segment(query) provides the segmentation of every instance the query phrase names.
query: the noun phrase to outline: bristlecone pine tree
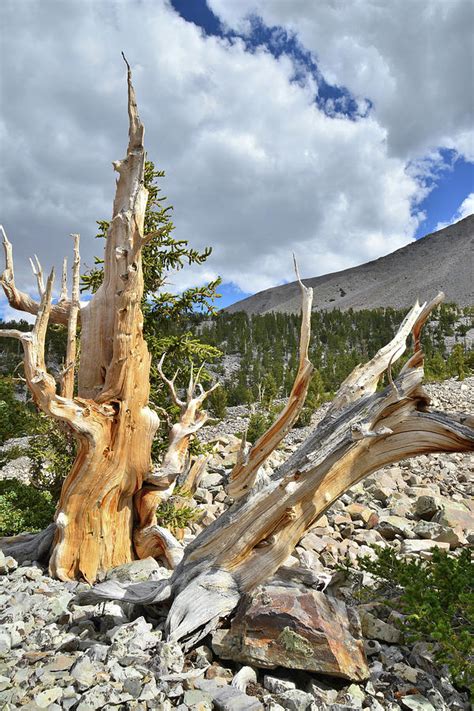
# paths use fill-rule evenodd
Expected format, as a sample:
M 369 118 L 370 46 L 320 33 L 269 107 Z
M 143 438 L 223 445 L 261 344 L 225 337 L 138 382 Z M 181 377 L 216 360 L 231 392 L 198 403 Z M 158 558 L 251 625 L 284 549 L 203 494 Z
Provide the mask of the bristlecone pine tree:
M 63 580 L 84 579 L 92 584 L 103 571 L 136 558 L 153 556 L 166 559 L 175 572 L 169 580 L 125 586 L 114 582 L 102 583 L 83 595 L 83 600 L 120 599 L 155 605 L 169 604 L 167 627 L 170 637 L 194 644 L 236 606 L 241 595 L 271 576 L 283 563 L 301 538 L 340 495 L 367 475 L 385 465 L 421 453 L 474 451 L 474 416 L 466 414 L 450 415 L 428 410 L 429 399 L 422 388 L 423 362 L 420 340 L 422 326 L 444 295 L 411 309 L 393 339 L 365 365 L 359 365 L 342 384 L 325 418 L 297 451 L 266 480 L 260 468 L 297 419 L 303 407 L 313 368 L 308 359 L 312 291 L 301 283 L 302 313 L 299 368 L 287 405 L 272 426 L 250 449 L 243 440 L 241 451 L 228 483 L 228 492 L 236 502 L 184 550 L 169 532 L 156 524 L 155 507 L 171 493 L 177 480 L 195 483 L 206 464 L 204 456 L 189 464 L 189 439 L 205 422 L 206 414 L 202 407 L 207 395 L 193 375 L 183 396 L 165 375 L 163 358 L 157 367 L 181 413 L 179 420 L 170 430 L 169 445 L 158 471 L 151 469 L 150 452 L 159 417 L 148 407 L 150 358 L 142 331 L 141 301 L 143 293 L 142 248 L 156 233 L 143 235 L 147 191 L 144 186 L 144 128 L 138 116 L 130 70 L 128 66 L 129 145 L 126 158 L 113 164 L 119 174 L 111 224 L 107 234 L 103 282 L 86 307 L 79 304 L 79 241 L 76 235 L 72 295 L 68 300 L 64 277 L 59 302 L 52 305 L 53 272 L 45 285 L 39 263 L 34 266 L 41 298 L 39 304 L 15 287 L 11 244 L 3 232 L 6 264 L 1 283 L 12 307 L 38 315 L 32 332 L 2 331 L 2 335 L 17 338 L 23 343 L 26 380 L 38 407 L 71 430 L 78 443 L 78 455 L 63 487 L 54 523 L 42 533 L 1 540 L 2 548 L 21 560 L 49 557 L 50 574 Z M 48 322 L 67 324 L 68 334 L 66 363 L 58 394 L 54 378 L 45 370 L 44 345 Z M 404 352 L 409 334 L 413 333 L 414 352 L 394 381 L 390 367 Z M 81 322 L 78 392 L 74 397 L 77 322 Z M 379 391 L 376 386 L 386 370 L 389 384 Z

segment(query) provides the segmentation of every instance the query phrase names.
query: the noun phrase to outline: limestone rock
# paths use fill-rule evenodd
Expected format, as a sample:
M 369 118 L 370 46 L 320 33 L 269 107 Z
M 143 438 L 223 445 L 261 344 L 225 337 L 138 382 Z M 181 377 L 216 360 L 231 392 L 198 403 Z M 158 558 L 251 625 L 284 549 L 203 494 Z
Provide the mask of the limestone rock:
M 420 694 L 416 694 L 412 695 L 408 695 L 401 698 L 401 702 L 404 709 L 409 709 L 412 711 L 435 711 L 435 709 L 431 703 L 424 697 Z
M 88 657 L 84 656 L 75 663 L 70 672 L 70 675 L 76 680 L 80 687 L 87 688 L 93 685 L 96 679 L 97 672 L 97 668 Z
M 432 551 L 435 548 L 439 548 L 449 550 L 450 545 L 446 542 L 429 540 L 419 540 L 415 539 L 413 540 L 407 540 L 403 541 L 401 548 L 402 553 L 411 555 L 423 553 Z
M 292 681 L 287 679 L 282 679 L 269 675 L 265 675 L 263 684 L 265 688 L 269 691 L 273 693 L 279 694 L 296 688 L 296 684 Z
M 213 680 L 196 680 L 195 684 L 196 688 L 210 696 L 213 703 L 213 708 L 219 711 L 263 711 L 263 704 L 256 698 L 250 696 L 231 685 L 219 685 Z
M 364 636 L 368 638 L 394 644 L 399 642 L 401 637 L 401 632 L 391 625 L 379 619 L 369 612 L 363 609 L 360 613 L 360 617 L 362 629 Z
M 216 654 L 225 659 L 231 659 L 262 668 L 274 668 L 278 666 L 293 669 L 301 669 L 358 681 L 368 678 L 369 671 L 354 611 L 349 612 L 343 602 L 315 590 L 302 590 L 296 586 L 286 587 L 270 584 L 258 588 L 242 601 L 232 622 L 230 630 L 218 630 L 213 633 L 213 648 Z
M 453 502 L 444 502 L 441 510 L 436 513 L 433 519 L 436 522 L 454 529 L 463 531 L 472 532 L 474 529 L 474 514 L 462 504 Z
M 393 540 L 397 534 L 398 535 L 407 538 L 413 537 L 410 522 L 406 519 L 400 516 L 392 515 L 385 516 L 381 516 L 377 525 L 376 529 L 382 536 L 385 540 Z
M 44 709 L 48 708 L 62 696 L 63 692 L 62 688 L 58 687 L 52 687 L 52 688 L 44 690 L 38 693 L 35 697 L 35 702 L 39 708 Z
M 420 520 L 413 530 L 414 535 L 419 538 L 445 542 L 450 544 L 450 548 L 455 548 L 465 543 L 466 540 L 459 531 L 457 532 L 452 528 L 433 521 L 428 521 Z
M 277 697 L 279 702 L 284 708 L 290 711 L 305 711 L 310 708 L 314 702 L 314 697 L 310 694 L 300 690 L 294 689 L 281 694 Z
M 418 516 L 423 519 L 427 520 L 431 520 L 436 513 L 441 510 L 442 504 L 441 499 L 438 497 L 430 495 L 421 495 L 417 500 L 415 506 L 415 511 Z
M 154 579 L 153 574 L 160 569 L 160 566 L 154 558 L 149 557 L 142 560 L 138 560 L 127 563 L 124 564 L 111 569 L 107 572 L 106 579 L 115 579 L 122 582 L 136 582 L 150 579 Z

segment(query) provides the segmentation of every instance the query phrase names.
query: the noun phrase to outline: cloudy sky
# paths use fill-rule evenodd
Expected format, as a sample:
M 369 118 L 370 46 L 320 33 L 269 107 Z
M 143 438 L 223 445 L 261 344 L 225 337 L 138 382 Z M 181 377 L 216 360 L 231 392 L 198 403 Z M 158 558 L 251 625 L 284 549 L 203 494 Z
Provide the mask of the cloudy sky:
M 224 304 L 292 278 L 291 251 L 297 252 L 303 276 L 313 276 L 353 266 L 388 253 L 474 211 L 473 51 L 474 2 L 468 0 L 202 0 L 1 0 L 1 9 L 0 217 L 14 246 L 18 285 L 34 291 L 27 258 L 36 252 L 46 268 L 71 252 L 70 232 L 81 232 L 83 264 L 90 265 L 103 246 L 94 239 L 96 220 L 110 217 L 115 180 L 110 162 L 124 156 L 127 136 L 126 87 L 122 49 L 132 65 L 141 116 L 145 124 L 148 156 L 167 173 L 163 188 L 175 208 L 176 236 L 190 241 L 195 247 L 213 246 L 213 256 L 199 272 L 186 271 L 172 278 L 177 288 L 221 275 Z M 0 315 L 12 316 L 3 299 Z

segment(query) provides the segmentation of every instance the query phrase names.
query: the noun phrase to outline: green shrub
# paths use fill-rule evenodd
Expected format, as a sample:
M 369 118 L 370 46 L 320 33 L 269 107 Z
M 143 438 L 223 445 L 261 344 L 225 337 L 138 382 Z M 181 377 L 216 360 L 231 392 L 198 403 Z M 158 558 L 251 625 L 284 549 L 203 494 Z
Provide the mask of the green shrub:
M 455 683 L 474 692 L 474 566 L 469 549 L 463 549 L 459 555 L 455 556 L 434 548 L 431 560 L 401 558 L 393 549 L 374 546 L 377 556 L 373 560 L 369 555 L 358 559 L 360 569 L 374 575 L 378 582 L 374 592 L 376 597 L 382 600 L 405 615 L 401 625 L 406 643 L 422 640 L 432 645 L 436 661 L 447 666 Z
M 75 458 L 76 446 L 72 434 L 60 428 L 58 423 L 42 415 L 37 429 L 40 434 L 32 439 L 28 448 L 25 453 L 30 457 L 32 463 L 31 478 L 35 488 L 50 492 L 54 502 L 58 501 L 64 479 L 71 470 Z
M 174 532 L 185 527 L 190 523 L 196 520 L 199 514 L 198 510 L 186 504 L 186 499 L 192 497 L 190 493 L 177 489 L 175 495 L 166 501 L 164 501 L 157 506 L 156 515 L 158 525 L 165 527 Z
M 458 377 L 459 380 L 464 380 L 467 373 L 465 348 L 464 350 L 462 344 L 458 343 L 454 345 L 454 346 L 449 356 L 446 364 L 448 372 L 451 377 Z
M 0 445 L 10 438 L 23 436 L 34 432 L 37 424 L 38 416 L 36 412 L 29 406 L 15 397 L 15 385 L 12 377 L 0 377 Z
M 268 428 L 269 424 L 271 424 L 271 419 L 262 411 L 252 413 L 249 419 L 248 427 L 247 432 L 247 439 L 249 442 L 254 443 L 263 435 Z
M 209 395 L 208 399 L 208 403 L 209 409 L 212 415 L 219 419 L 225 419 L 227 412 L 227 392 L 223 386 L 220 386 Z
M 22 532 L 35 532 L 44 529 L 53 520 L 55 509 L 52 495 L 48 491 L 43 491 L 14 479 L 0 480 L 0 536 L 7 536 L 16 535 Z

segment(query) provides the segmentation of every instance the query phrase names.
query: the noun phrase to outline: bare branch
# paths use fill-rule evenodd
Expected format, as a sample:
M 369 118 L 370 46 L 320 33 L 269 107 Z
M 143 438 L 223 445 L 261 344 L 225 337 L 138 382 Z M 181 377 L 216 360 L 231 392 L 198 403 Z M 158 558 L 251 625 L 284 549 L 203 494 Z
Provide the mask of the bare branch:
M 167 379 L 163 371 L 164 353 L 159 362 L 157 368 L 162 379 L 168 386 L 173 402 L 180 407 L 180 419 L 170 428 L 168 448 L 158 472 L 152 472 L 146 476 L 146 481 L 153 484 L 162 490 L 169 488 L 184 471 L 188 457 L 189 442 L 192 435 L 202 428 L 208 418 L 208 413 L 200 409 L 206 398 L 219 386 L 218 382 L 206 391 L 194 377 L 193 363 L 191 363 L 190 377 L 186 391 L 186 402 L 179 398 L 175 386 L 176 372 L 172 380 Z M 201 373 L 203 365 L 198 369 L 197 378 Z
M 163 364 L 166 356 L 165 352 L 160 359 L 158 363 L 157 368 L 159 374 L 162 379 L 168 387 L 174 404 L 181 408 L 185 407 L 185 402 L 178 397 L 175 387 L 175 381 L 179 371 L 176 371 L 172 379 L 170 381 L 165 375 L 163 369 Z
M 21 340 L 27 336 L 28 332 L 24 332 L 14 329 L 0 329 L 0 337 L 7 337 L 14 338 L 21 341 Z
M 414 343 L 414 352 L 409 361 L 405 364 L 404 368 L 417 367 L 424 364 L 424 355 L 421 348 L 421 333 L 424 325 L 433 310 L 444 301 L 445 295 L 443 292 L 439 292 L 431 301 L 427 303 L 418 317 L 413 327 L 412 332 Z
M 293 255 L 296 275 L 299 283 L 302 295 L 302 319 L 300 339 L 299 367 L 287 404 L 271 427 L 258 439 L 245 456 L 243 449 L 232 471 L 227 489 L 230 496 L 237 499 L 247 494 L 255 483 L 259 469 L 271 453 L 290 430 L 303 408 L 313 369 L 308 357 L 308 353 L 311 328 L 311 317 L 313 293 L 312 289 L 304 286 L 300 278 L 295 256 Z
M 62 270 L 61 289 L 58 301 L 60 303 L 67 301 L 68 297 L 67 290 L 67 258 L 64 256 Z
M 37 282 L 39 296 L 41 298 L 44 292 L 44 288 L 43 271 L 37 255 L 35 253 L 35 263 L 30 257 L 29 259 L 33 274 L 36 278 Z
M 72 399 L 74 391 L 74 386 L 75 366 L 77 347 L 77 324 L 80 307 L 80 261 L 79 246 L 80 238 L 79 234 L 73 234 L 74 244 L 74 256 L 72 272 L 72 297 L 68 325 L 67 341 L 65 365 L 61 385 L 61 396 Z
M 8 300 L 10 306 L 14 309 L 36 315 L 40 307 L 40 303 L 31 298 L 28 294 L 17 289 L 15 283 L 12 244 L 8 239 L 5 230 L 1 224 L 0 229 L 3 239 L 3 245 L 5 257 L 5 268 L 0 278 L 0 283 Z M 51 306 L 50 318 L 52 323 L 67 324 L 70 304 L 66 301 L 59 304 L 55 304 Z
M 408 337 L 421 315 L 425 313 L 427 306 L 426 301 L 421 307 L 417 301 L 403 321 L 393 339 L 385 346 L 366 364 L 357 365 L 341 385 L 332 403 L 327 416 L 332 416 L 347 405 L 359 399 L 376 391 L 377 385 L 381 376 L 406 350 Z
M 50 313 L 51 309 L 52 291 L 54 280 L 54 267 L 53 267 L 47 280 L 46 287 L 41 300 L 40 306 L 32 333 L 35 343 L 37 365 L 37 369 L 46 372 L 45 355 L 45 342 Z
M 13 329 L 0 329 L 0 336 L 12 337 L 21 341 L 24 352 L 24 369 L 27 383 L 35 402 L 42 411 L 60 421 L 68 424 L 73 431 L 86 434 L 93 437 L 102 426 L 103 422 L 111 418 L 115 414 L 112 408 L 109 413 L 105 407 L 101 408 L 94 403 L 57 396 L 55 379 L 47 371 L 45 359 L 45 340 L 51 309 L 52 290 L 54 281 L 54 267 L 47 280 L 45 289 L 41 299 L 34 326 L 31 331 L 23 332 Z M 89 413 L 94 409 L 95 419 L 82 416 Z

